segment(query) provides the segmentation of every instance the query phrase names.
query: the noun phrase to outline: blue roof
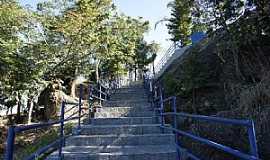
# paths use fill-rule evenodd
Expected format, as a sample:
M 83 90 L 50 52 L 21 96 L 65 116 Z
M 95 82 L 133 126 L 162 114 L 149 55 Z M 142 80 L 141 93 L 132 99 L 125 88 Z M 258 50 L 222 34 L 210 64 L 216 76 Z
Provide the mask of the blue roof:
M 206 34 L 203 32 L 196 32 L 192 34 L 191 37 L 192 44 L 195 44 L 202 40 L 202 39 L 206 37 Z

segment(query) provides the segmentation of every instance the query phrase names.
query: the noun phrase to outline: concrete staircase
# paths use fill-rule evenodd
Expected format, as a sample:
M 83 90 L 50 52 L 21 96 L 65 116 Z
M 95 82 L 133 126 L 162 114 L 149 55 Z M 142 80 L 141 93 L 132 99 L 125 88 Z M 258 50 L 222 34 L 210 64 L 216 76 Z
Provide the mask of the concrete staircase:
M 137 84 L 129 87 L 118 89 L 114 95 L 112 95 L 110 101 L 105 103 L 104 107 L 98 110 L 94 117 L 90 122 L 86 123 L 82 126 L 81 135 L 69 137 L 66 141 L 66 145 L 63 149 L 64 160 L 177 160 L 177 155 L 175 143 L 175 136 L 170 132 L 162 132 L 159 126 L 158 120 L 155 116 L 153 110 L 147 100 L 147 96 L 141 84 Z M 57 158 L 58 152 L 53 152 L 47 159 L 52 160 Z

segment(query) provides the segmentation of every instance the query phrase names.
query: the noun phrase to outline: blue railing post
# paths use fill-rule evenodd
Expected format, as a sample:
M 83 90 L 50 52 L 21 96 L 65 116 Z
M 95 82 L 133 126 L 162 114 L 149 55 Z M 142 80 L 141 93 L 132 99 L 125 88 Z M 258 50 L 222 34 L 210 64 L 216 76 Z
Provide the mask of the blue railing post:
M 99 88 L 99 103 L 101 108 L 102 104 L 102 99 L 101 101 L 102 97 L 102 95 L 101 91 L 102 93 L 102 88 L 100 82 L 98 82 Z
M 7 142 L 6 151 L 5 160 L 13 160 L 14 145 L 15 139 L 15 128 L 16 127 L 12 126 L 10 128 L 9 126 L 8 133 Z
M 92 95 L 93 97 L 93 92 L 91 84 L 89 86 L 89 94 L 88 101 L 89 107 L 89 111 L 88 115 L 89 113 L 88 117 L 89 115 L 88 120 L 90 124 L 91 121 L 91 114 L 93 111 L 91 100 L 92 102 L 93 98 Z
M 82 83 L 81 85 L 80 83 L 80 88 L 79 103 L 79 108 L 78 117 L 78 121 L 77 134 L 79 135 L 81 131 L 81 118 L 82 104 L 83 89 Z
M 173 124 L 175 129 L 177 129 L 177 119 L 176 112 L 177 114 L 176 101 L 176 97 L 173 97 L 173 103 L 172 101 L 173 105 L 173 110 L 174 114 L 173 119 L 174 117 L 174 124 Z
M 153 91 L 154 93 L 153 89 L 153 85 L 152 80 L 149 79 L 149 92 L 148 99 L 149 97 L 149 102 L 152 102 L 150 101 L 154 99 L 154 98 L 153 94 L 154 96 Z
M 250 126 L 248 128 L 249 141 L 250 145 L 250 151 L 253 156 L 259 159 L 257 146 L 256 137 L 254 122 L 253 120 L 250 120 Z
M 174 96 L 172 100 L 173 102 L 172 101 L 173 105 L 173 114 L 174 112 L 173 119 L 174 119 L 173 126 L 177 131 L 178 127 L 177 121 L 177 117 L 176 113 L 177 115 L 176 101 L 176 97 Z M 179 139 L 179 134 L 176 132 L 174 132 L 175 136 L 175 142 L 177 146 L 180 146 L 179 140 L 178 137 Z M 181 154 L 179 150 L 178 148 L 177 150 L 178 160 L 179 158 L 180 160 Z
M 160 110 L 161 114 L 160 112 L 161 116 L 161 126 L 164 127 L 164 122 L 165 124 L 164 120 L 165 121 L 163 113 L 164 113 L 164 105 L 163 100 L 162 89 L 161 88 L 159 89 L 160 93 Z M 164 133 L 164 128 L 162 128 L 162 133 Z
M 63 99 L 61 107 L 60 123 L 60 139 L 59 150 L 59 154 L 58 152 L 59 159 L 62 159 L 62 149 L 64 145 L 65 141 L 64 143 L 64 120 L 65 116 L 64 118 L 65 108 L 65 102 Z

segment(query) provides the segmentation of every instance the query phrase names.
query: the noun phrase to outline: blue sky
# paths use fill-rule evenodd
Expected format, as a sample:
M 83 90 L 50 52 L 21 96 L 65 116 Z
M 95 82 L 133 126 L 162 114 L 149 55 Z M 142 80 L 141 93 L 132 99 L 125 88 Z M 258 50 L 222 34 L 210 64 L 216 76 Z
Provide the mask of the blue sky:
M 146 34 L 145 39 L 149 42 L 153 41 L 154 40 L 161 45 L 162 49 L 159 54 L 159 58 L 165 50 L 169 47 L 170 43 L 169 38 L 171 37 L 168 35 L 168 31 L 164 22 L 162 25 L 161 22 L 155 30 L 154 27 L 156 23 L 157 22 L 165 17 L 169 17 L 170 13 L 170 9 L 167 8 L 167 4 L 172 0 L 113 0 L 119 9 L 121 11 L 128 16 L 137 17 L 139 16 L 144 18 L 145 20 L 149 20 L 151 25 L 151 29 L 149 33 Z
M 154 40 L 161 45 L 162 49 L 159 54 L 159 58 L 161 56 L 164 51 L 168 48 L 170 44 L 168 32 L 165 24 L 159 24 L 157 28 L 155 29 L 154 30 L 155 23 L 162 19 L 166 16 L 168 17 L 171 11 L 167 8 L 167 4 L 172 0 L 113 0 L 113 1 L 116 5 L 120 11 L 126 15 L 133 17 L 142 17 L 146 20 L 149 20 L 151 26 L 151 30 L 145 35 L 145 39 L 149 42 L 153 41 Z M 43 0 L 19 0 L 23 5 L 30 4 L 31 6 L 35 6 L 37 2 L 45 1 Z

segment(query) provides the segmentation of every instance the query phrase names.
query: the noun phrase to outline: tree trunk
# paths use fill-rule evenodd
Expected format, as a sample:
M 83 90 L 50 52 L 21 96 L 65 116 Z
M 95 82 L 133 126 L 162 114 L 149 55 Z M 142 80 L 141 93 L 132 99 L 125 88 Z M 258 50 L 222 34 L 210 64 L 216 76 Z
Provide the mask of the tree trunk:
M 18 91 L 17 93 L 17 99 L 16 97 L 17 101 L 17 110 L 16 119 L 16 123 L 20 123 L 21 117 L 21 112 L 20 114 L 21 108 L 21 95 Z
M 71 87 L 71 97 L 75 98 L 76 96 L 76 83 L 77 85 L 76 81 L 78 80 L 74 79 L 72 82 Z
M 153 76 L 155 77 L 155 69 L 154 62 L 153 60 L 152 68 L 153 72 Z
M 28 124 L 31 124 L 32 118 L 32 114 L 34 106 L 33 102 L 34 101 L 30 99 L 29 101 L 29 105 L 28 118 Z
M 245 79 L 240 69 L 239 59 L 239 55 L 237 54 L 239 54 L 237 45 L 235 44 L 235 40 L 236 41 L 234 37 L 229 30 L 227 25 L 225 21 L 223 23 L 224 27 L 225 25 L 226 33 L 227 31 L 229 38 L 230 36 L 230 40 L 229 43 L 231 51 L 232 51 L 233 57 L 235 68 L 236 76 L 241 80 L 245 80 Z
M 239 60 L 239 56 L 238 53 L 234 47 L 233 45 L 232 53 L 233 51 L 233 56 L 235 67 L 236 74 L 239 79 L 244 80 L 245 80 L 243 75 L 241 71 L 240 70 Z
M 192 90 L 192 109 L 195 115 L 196 113 L 197 115 L 196 102 L 196 90 L 194 87 Z
M 135 65 L 135 82 L 137 79 L 137 67 Z
M 99 82 L 100 77 L 99 74 L 99 70 L 100 60 L 97 60 L 96 67 L 95 71 L 96 69 L 96 82 Z

